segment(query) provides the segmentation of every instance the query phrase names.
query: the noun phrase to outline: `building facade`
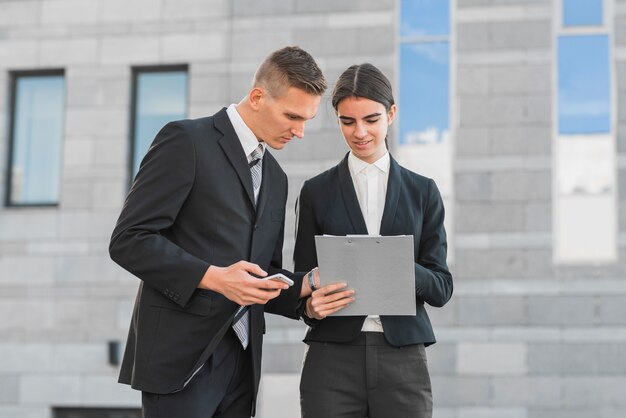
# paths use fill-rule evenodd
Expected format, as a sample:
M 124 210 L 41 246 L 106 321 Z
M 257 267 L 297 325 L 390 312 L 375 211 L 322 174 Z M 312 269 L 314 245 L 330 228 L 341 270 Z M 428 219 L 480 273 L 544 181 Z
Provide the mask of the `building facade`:
M 412 170 L 435 178 L 446 202 L 451 267 L 456 291 L 446 307 L 429 309 L 439 343 L 427 348 L 437 418 L 621 418 L 626 416 L 626 187 L 626 45 L 626 0 L 351 0 L 347 1 L 265 0 L 0 0 L 0 255 L 0 418 L 132 417 L 140 403 L 139 393 L 115 382 L 138 282 L 108 258 L 108 240 L 140 157 L 163 120 L 209 115 L 244 96 L 257 65 L 272 50 L 294 43 L 314 54 L 331 84 L 348 65 L 371 61 L 392 79 L 400 109 L 390 141 L 392 154 Z M 298 417 L 298 384 L 305 328 L 302 323 L 268 315 L 259 414 L 261 418 Z M 284 259 L 289 269 L 294 236 L 295 200 L 304 180 L 335 164 L 347 151 L 326 96 L 315 119 L 307 125 L 305 137 L 274 153 L 290 179 Z

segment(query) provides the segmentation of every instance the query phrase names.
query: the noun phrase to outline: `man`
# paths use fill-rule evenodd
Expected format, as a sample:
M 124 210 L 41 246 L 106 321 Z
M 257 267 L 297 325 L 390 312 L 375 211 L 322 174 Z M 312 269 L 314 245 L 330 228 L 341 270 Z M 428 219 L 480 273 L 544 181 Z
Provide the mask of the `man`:
M 310 294 L 309 284 L 302 284 L 302 275 L 281 270 L 287 183 L 286 175 L 265 147 L 281 150 L 293 137 L 303 138 L 305 122 L 314 117 L 326 85 L 322 72 L 309 54 L 298 47 L 287 47 L 270 54 L 255 73 L 252 87 L 245 98 L 210 117 L 168 123 L 157 135 L 144 159 L 112 235 L 109 252 L 113 260 L 141 279 L 119 380 L 142 392 L 142 408 L 145 417 L 207 418 L 248 417 L 254 414 L 260 374 L 262 335 L 265 330 L 264 311 L 295 318 L 298 298 Z M 295 283 L 290 289 L 286 284 L 257 278 L 279 272 L 291 277 Z

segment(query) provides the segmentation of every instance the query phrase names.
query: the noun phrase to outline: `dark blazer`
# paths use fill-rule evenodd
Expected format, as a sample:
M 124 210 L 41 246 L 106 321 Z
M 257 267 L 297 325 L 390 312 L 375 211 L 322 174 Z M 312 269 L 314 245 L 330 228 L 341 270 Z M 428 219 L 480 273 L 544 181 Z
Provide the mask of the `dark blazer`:
M 431 344 L 436 341 L 424 304 L 441 307 L 450 299 L 453 289 L 452 277 L 446 263 L 447 242 L 444 227 L 444 209 L 441 197 L 434 181 L 407 170 L 391 158 L 385 205 L 380 230 L 381 235 L 414 235 L 415 287 L 417 314 L 413 316 L 381 316 L 385 336 L 390 345 L 401 346 L 418 343 Z M 367 228 L 358 201 L 348 166 L 347 155 L 338 165 L 305 182 L 302 188 L 298 203 L 298 220 L 294 256 L 295 270 L 308 270 L 318 265 L 314 240 L 314 236 L 323 234 L 336 235 L 367 234 Z M 311 327 L 307 333 L 304 342 L 346 342 L 358 337 L 366 316 L 348 316 L 344 317 L 328 317 L 320 321 L 304 318 Z
M 141 280 L 136 300 L 119 380 L 143 391 L 164 394 L 181 389 L 204 348 L 208 346 L 223 325 L 232 321 L 239 306 L 216 292 L 197 289 L 197 285 L 210 265 L 227 266 L 240 260 L 248 260 L 259 265 L 270 274 L 280 272 L 293 278 L 296 284 L 265 305 L 251 306 L 250 341 L 254 380 L 255 398 L 259 383 L 262 336 L 265 330 L 264 310 L 294 318 L 298 316 L 295 310 L 300 291 L 302 275 L 295 275 L 281 269 L 284 223 L 287 194 L 287 177 L 270 153 L 264 153 L 262 183 L 257 206 L 255 210 L 252 182 L 246 156 L 224 108 L 223 109 L 211 117 L 168 123 L 157 135 L 142 163 L 112 235 L 110 246 L 111 258 Z

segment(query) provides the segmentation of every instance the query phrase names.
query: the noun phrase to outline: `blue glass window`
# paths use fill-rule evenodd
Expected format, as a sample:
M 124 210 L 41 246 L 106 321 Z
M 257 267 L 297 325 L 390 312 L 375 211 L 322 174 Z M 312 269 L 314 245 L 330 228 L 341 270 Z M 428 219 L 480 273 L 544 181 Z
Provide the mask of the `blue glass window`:
M 171 121 L 181 119 L 186 116 L 187 95 L 187 70 L 168 71 L 164 70 L 158 71 L 152 69 L 144 71 L 138 70 L 135 74 L 135 93 L 133 139 L 132 166 L 133 179 L 139 169 L 142 160 L 155 136 L 164 125 Z
M 401 12 L 400 10 L 401 21 L 400 36 L 427 35 L 448 35 L 450 31 L 449 14 L 450 12 L 448 0 L 401 0 Z
M 611 102 L 609 68 L 609 40 L 607 35 L 582 35 L 580 36 L 561 36 L 558 40 L 558 94 L 559 134 L 568 134 L 605 133 L 610 131 L 611 117 Z
M 563 0 L 563 26 L 582 26 L 603 25 L 603 0 Z
M 10 185 L 7 202 L 10 205 L 50 205 L 58 203 L 64 121 L 64 75 L 60 72 L 43 75 L 15 75 L 13 81 L 13 112 L 11 124 L 11 160 L 9 178 Z
M 449 128 L 449 42 L 434 42 L 432 43 L 402 44 L 400 54 L 400 84 L 402 88 L 399 105 L 400 113 L 400 144 L 435 142 L 440 142 L 445 139 Z

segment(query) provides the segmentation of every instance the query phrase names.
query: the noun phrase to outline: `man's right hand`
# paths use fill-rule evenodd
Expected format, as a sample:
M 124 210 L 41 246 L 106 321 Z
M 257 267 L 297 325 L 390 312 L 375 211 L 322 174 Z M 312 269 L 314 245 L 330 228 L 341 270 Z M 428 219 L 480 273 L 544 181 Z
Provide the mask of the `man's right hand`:
M 197 287 L 211 290 L 220 293 L 230 300 L 242 306 L 257 304 L 264 304 L 279 295 L 281 291 L 286 289 L 290 286 L 284 283 L 272 280 L 260 280 L 250 274 L 251 273 L 261 277 L 267 276 L 267 273 L 256 264 L 245 261 L 240 261 L 227 267 L 210 266 Z

